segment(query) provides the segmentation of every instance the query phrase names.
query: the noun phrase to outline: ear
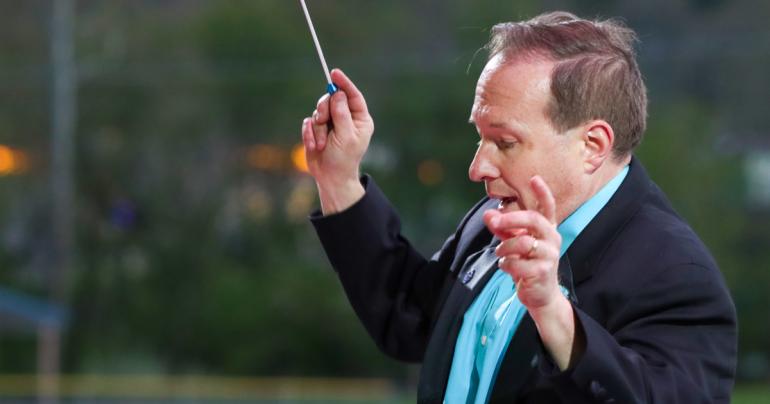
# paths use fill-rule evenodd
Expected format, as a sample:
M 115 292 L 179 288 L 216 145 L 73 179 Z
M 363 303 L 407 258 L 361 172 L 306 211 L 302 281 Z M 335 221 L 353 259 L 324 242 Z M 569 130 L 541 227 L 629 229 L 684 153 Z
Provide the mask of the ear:
M 584 145 L 584 168 L 586 172 L 591 174 L 601 167 L 607 159 L 611 158 L 615 139 L 614 132 L 611 126 L 605 120 L 593 120 L 583 125 L 582 138 Z

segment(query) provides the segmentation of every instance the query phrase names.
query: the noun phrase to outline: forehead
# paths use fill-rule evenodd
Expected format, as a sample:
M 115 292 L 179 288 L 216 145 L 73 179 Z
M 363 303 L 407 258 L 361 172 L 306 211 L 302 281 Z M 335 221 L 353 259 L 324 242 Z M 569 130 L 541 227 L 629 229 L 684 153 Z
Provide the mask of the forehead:
M 530 57 L 513 60 L 507 60 L 497 55 L 488 62 L 479 78 L 476 89 L 473 107 L 471 113 L 471 120 L 478 124 L 501 121 L 507 123 L 511 121 L 525 122 L 540 118 L 545 119 L 546 109 L 551 99 L 551 74 L 554 64 L 550 61 L 539 58 Z

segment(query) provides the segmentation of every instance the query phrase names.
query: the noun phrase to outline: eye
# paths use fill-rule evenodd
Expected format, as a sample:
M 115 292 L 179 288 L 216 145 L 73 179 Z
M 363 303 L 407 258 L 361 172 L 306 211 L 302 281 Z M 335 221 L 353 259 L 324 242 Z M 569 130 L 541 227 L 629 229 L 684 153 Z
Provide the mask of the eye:
M 513 148 L 517 143 L 516 141 L 502 140 L 498 140 L 500 141 L 495 142 L 497 146 L 500 150 L 505 150 Z

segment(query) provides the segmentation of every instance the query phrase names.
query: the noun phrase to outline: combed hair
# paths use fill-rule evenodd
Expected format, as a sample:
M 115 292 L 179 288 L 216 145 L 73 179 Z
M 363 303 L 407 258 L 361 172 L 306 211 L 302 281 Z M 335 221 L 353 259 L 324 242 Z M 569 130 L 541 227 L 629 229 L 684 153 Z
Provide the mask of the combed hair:
M 637 38 L 635 32 L 617 20 L 589 21 L 566 12 L 552 12 L 542 14 L 527 21 L 503 23 L 494 26 L 487 47 L 490 59 L 498 55 L 509 58 L 520 56 L 543 56 L 556 62 L 551 79 L 552 100 L 546 112 L 555 128 L 562 132 L 594 119 L 606 120 L 615 132 L 614 155 L 618 158 L 629 155 L 641 141 L 646 128 L 647 108 L 646 89 L 636 59 L 634 48 Z

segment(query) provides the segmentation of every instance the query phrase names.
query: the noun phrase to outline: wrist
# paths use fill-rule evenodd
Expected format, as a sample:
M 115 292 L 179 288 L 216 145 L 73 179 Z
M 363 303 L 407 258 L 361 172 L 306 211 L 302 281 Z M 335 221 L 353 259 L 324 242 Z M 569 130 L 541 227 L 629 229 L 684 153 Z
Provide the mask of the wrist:
M 553 301 L 546 305 L 529 311 L 536 325 L 541 341 L 555 363 L 561 370 L 565 370 L 575 363 L 583 349 L 583 340 L 577 334 L 577 326 L 573 307 L 567 298 L 560 294 Z
M 571 304 L 566 297 L 559 293 L 547 304 L 534 309 L 530 308 L 529 312 L 535 323 L 550 326 L 545 328 L 563 328 L 562 326 L 570 323 L 573 311 Z
M 321 203 L 321 210 L 324 215 L 328 215 L 344 211 L 360 200 L 365 194 L 365 190 L 357 175 L 354 177 L 349 177 L 344 179 L 326 180 L 322 181 L 318 180 L 316 182 L 319 194 L 319 198 Z

